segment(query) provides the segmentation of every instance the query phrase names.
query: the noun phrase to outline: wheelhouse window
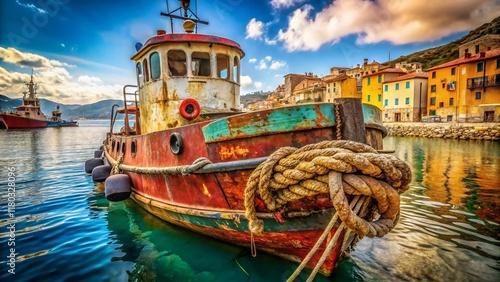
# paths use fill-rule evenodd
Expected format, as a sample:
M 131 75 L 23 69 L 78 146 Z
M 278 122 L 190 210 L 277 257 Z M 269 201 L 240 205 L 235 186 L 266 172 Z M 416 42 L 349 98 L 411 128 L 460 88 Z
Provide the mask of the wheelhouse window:
M 206 52 L 193 52 L 192 55 L 192 61 L 191 65 L 192 69 L 192 72 L 194 76 L 207 76 L 207 77 L 211 75 L 210 64 L 210 54 Z
M 187 75 L 186 59 L 186 55 L 184 51 L 180 50 L 170 50 L 167 54 L 169 71 L 169 75 L 172 76 L 183 76 Z
M 136 68 L 137 79 L 139 87 L 142 86 L 143 79 L 142 66 L 142 65 L 139 61 L 138 63 L 137 61 Z
M 229 58 L 227 55 L 217 54 L 217 75 L 219 78 L 228 79 L 229 77 Z
M 240 72 L 239 63 L 239 59 L 238 57 L 234 57 L 233 69 L 232 73 L 233 77 L 233 81 L 237 83 L 239 83 L 239 76 L 240 78 L 239 70 Z
M 158 53 L 156 52 L 155 52 L 150 55 L 150 65 L 151 79 L 155 80 L 161 77 L 161 70 L 160 57 Z
M 143 62 L 144 78 L 144 82 L 149 81 L 148 65 L 147 59 L 144 59 Z

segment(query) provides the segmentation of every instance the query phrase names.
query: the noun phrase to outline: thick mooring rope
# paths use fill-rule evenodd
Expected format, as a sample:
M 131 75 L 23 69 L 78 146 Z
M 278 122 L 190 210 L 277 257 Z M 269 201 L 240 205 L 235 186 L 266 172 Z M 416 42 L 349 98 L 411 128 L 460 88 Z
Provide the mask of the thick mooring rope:
M 378 154 L 376 150 L 366 144 L 343 140 L 325 141 L 305 146 L 299 149 L 288 147 L 281 148 L 274 153 L 263 163 L 258 166 L 249 178 L 245 191 L 245 205 L 250 231 L 255 234 L 260 234 L 264 231 L 263 221 L 257 218 L 254 201 L 257 195 L 264 201 L 268 209 L 272 211 L 279 209 L 288 203 L 319 194 L 326 194 L 330 193 L 333 205 L 341 220 L 361 237 L 366 236 L 370 237 L 383 236 L 393 228 L 399 217 L 399 195 L 408 189 L 408 185 L 411 180 L 411 172 L 409 167 L 406 163 L 391 155 Z M 364 195 L 372 197 L 376 200 L 380 218 L 373 222 L 368 222 L 356 215 L 349 207 L 346 195 Z
M 132 172 L 140 174 L 163 175 L 187 175 L 191 174 L 195 172 L 203 167 L 208 164 L 212 164 L 212 162 L 206 158 L 202 157 L 195 160 L 191 165 L 187 165 L 167 167 L 144 167 L 134 166 L 123 164 L 123 153 L 118 157 L 116 161 L 110 156 L 105 146 L 104 152 L 106 157 L 112 166 L 112 175 L 114 170 L 119 171 L 120 170 Z

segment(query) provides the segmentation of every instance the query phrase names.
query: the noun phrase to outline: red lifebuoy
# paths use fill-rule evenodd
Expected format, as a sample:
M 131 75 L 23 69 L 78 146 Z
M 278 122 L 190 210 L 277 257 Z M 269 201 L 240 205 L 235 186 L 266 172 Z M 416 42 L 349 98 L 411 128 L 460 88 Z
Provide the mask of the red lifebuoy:
M 188 120 L 192 120 L 199 116 L 199 115 L 201 111 L 199 103 L 193 98 L 187 98 L 181 102 L 179 111 L 181 116 L 186 119 Z

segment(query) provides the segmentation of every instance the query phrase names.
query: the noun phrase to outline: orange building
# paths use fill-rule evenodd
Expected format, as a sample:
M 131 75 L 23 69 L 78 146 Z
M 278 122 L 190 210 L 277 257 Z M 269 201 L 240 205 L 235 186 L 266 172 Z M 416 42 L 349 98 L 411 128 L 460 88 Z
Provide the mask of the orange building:
M 338 98 L 361 98 L 361 91 L 358 91 L 357 86 L 357 79 L 346 75 L 334 76 L 330 75 L 322 78 L 326 85 L 325 91 L 324 91 L 322 99 L 323 102 L 332 102 Z
M 403 70 L 396 68 L 387 68 L 377 71 L 371 71 L 373 72 L 362 77 L 362 103 L 369 104 L 376 106 L 382 110 L 383 104 L 383 83 L 390 80 L 402 75 L 406 74 Z
M 292 103 L 295 104 L 315 102 L 321 102 L 323 93 L 325 88 L 325 84 L 322 79 L 315 76 L 308 76 L 298 83 L 293 90 L 292 95 Z
M 465 53 L 464 57 L 433 67 L 428 70 L 429 75 L 428 82 L 428 115 L 439 115 L 447 121 L 464 122 L 500 122 L 500 47 L 486 52 L 481 52 L 473 57 L 469 53 Z

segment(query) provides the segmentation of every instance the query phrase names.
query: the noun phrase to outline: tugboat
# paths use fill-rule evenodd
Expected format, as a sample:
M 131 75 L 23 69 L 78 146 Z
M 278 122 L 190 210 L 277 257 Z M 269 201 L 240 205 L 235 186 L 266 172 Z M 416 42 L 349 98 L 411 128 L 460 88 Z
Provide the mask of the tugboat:
M 126 85 L 123 89 L 124 108 L 112 107 L 110 129 L 100 149 L 85 164 L 85 170 L 97 182 L 105 182 L 105 197 L 110 201 L 122 201 L 130 197 L 147 211 L 168 222 L 217 239 L 250 248 L 254 256 L 261 250 L 301 264 L 289 279 L 293 280 L 304 267 L 313 268 L 312 276 L 319 272 L 329 276 L 341 255 L 349 250 L 362 236 L 381 237 L 394 228 L 399 218 L 399 195 L 408 189 L 412 173 L 406 163 L 383 151 L 382 140 L 388 133 L 381 123 L 381 111 L 354 98 L 337 99 L 334 103 L 312 103 L 245 113 L 240 110 L 240 63 L 244 53 L 239 44 L 229 39 L 196 33 L 198 24 L 209 24 L 196 16 L 189 7 L 191 1 L 180 1 L 180 7 L 170 12 L 160 14 L 171 18 L 183 20 L 184 33 L 171 33 L 161 30 L 143 44 L 136 44 L 137 52 L 131 59 L 135 62 L 137 85 Z M 118 132 L 112 132 L 117 113 L 125 113 L 125 126 Z M 130 125 L 131 115 L 135 115 L 135 125 Z
M 6 129 L 15 129 L 38 128 L 44 128 L 50 126 L 58 126 L 62 120 L 59 112 L 58 112 L 50 118 L 44 115 L 40 108 L 40 102 L 36 94 L 37 88 L 37 84 L 33 80 L 33 74 L 32 72 L 30 82 L 24 82 L 28 88 L 28 91 L 23 92 L 23 104 L 15 109 L 17 111 L 13 111 L 0 113 L 0 119 L 4 124 Z

